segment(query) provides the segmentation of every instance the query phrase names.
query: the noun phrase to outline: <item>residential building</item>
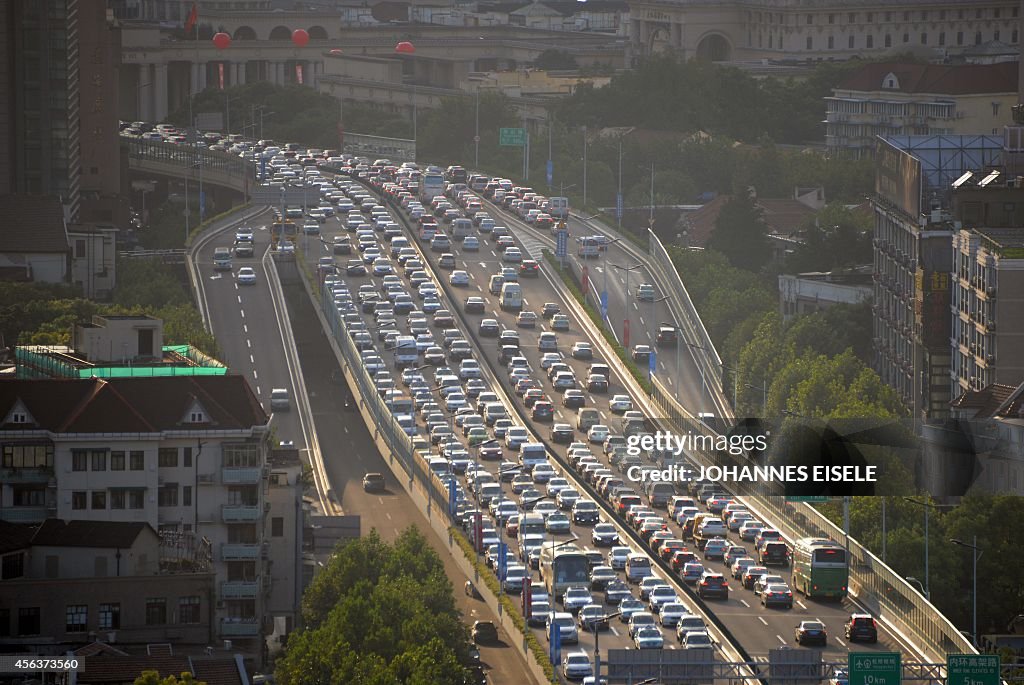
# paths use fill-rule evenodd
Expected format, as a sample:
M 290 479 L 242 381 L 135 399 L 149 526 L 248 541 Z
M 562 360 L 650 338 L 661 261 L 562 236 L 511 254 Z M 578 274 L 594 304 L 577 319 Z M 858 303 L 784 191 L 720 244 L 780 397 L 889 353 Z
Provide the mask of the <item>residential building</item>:
M 875 214 L 873 320 L 874 367 L 884 382 L 894 389 L 916 419 L 934 419 L 948 416 L 950 399 L 951 273 L 953 269 L 952 237 L 956 226 L 949 210 L 952 183 L 971 168 L 983 168 L 1001 159 L 1004 139 L 985 136 L 904 136 L 878 140 L 876 152 L 876 188 L 871 203 Z
M 48 519 L 146 523 L 191 558 L 202 547 L 210 549 L 215 577 L 214 636 L 235 640 L 244 651 L 261 658 L 266 596 L 273 589 L 263 545 L 267 537 L 267 450 L 269 418 L 243 376 L 230 374 L 154 377 L 19 379 L 0 381 L 0 444 L 3 468 L 0 483 L 0 520 L 38 524 Z M 274 559 L 283 568 L 295 568 L 292 559 Z
M 876 136 L 948 134 L 1000 133 L 1004 125 L 1012 122 L 1011 108 L 1017 101 L 1018 64 L 1014 61 L 975 65 L 965 64 L 958 65 L 880 62 L 865 65 L 838 85 L 826 99 L 826 143 L 830 153 L 859 158 L 873 154 Z
M 269 507 L 268 517 L 270 528 L 266 543 L 272 581 L 272 588 L 266 602 L 266 613 L 274 623 L 273 633 L 282 636 L 289 634 L 300 622 L 299 608 L 307 577 L 311 577 L 306 567 L 315 563 L 305 552 L 307 540 L 306 531 L 309 524 L 310 506 L 304 501 L 302 463 L 298 450 L 293 447 L 276 447 L 270 452 L 270 472 L 266 497 Z M 290 560 L 293 564 L 289 568 L 284 560 Z
M 780 316 L 785 320 L 819 311 L 837 304 L 857 304 L 870 300 L 872 295 L 871 266 L 843 270 L 779 275 Z
M 0 194 L 0 216 L 4 216 L 3 240 L 0 244 L 0 281 L 67 283 L 70 277 L 70 260 L 69 243 L 64 212 L 59 198 L 55 195 Z
M 184 564 L 177 546 L 168 545 L 148 523 L 77 520 L 66 521 L 52 518 L 35 527 L 0 521 L 0 549 L 4 571 L 0 586 L 0 633 L 10 640 L 6 650 L 16 646 L 28 654 L 63 655 L 71 648 L 99 639 L 126 646 L 160 641 L 203 648 L 211 642 L 215 575 L 211 572 L 208 548 Z
M 683 57 L 719 61 L 744 60 L 786 60 L 807 61 L 838 60 L 912 51 L 937 58 L 994 40 L 1015 44 L 1019 43 L 1019 0 L 993 0 L 982 4 L 974 0 L 899 0 L 895 2 L 868 0 L 852 4 L 847 0 L 819 0 L 797 3 L 786 0 L 690 0 L 686 2 L 662 2 L 658 0 L 634 0 L 629 3 L 629 38 L 636 57 L 664 50 L 676 51 Z
M 995 170 L 958 179 L 953 195 L 954 213 L 961 228 L 952 235 L 952 364 L 950 370 L 951 395 L 955 398 L 968 391 L 977 391 L 994 384 L 1016 386 L 1024 381 L 1024 233 L 1024 190 L 1018 177 L 1005 178 L 1002 172 Z
M 81 288 L 84 297 L 95 300 L 110 300 L 116 283 L 117 241 L 118 228 L 111 224 L 94 224 L 68 224 L 67 231 L 71 252 L 71 282 Z

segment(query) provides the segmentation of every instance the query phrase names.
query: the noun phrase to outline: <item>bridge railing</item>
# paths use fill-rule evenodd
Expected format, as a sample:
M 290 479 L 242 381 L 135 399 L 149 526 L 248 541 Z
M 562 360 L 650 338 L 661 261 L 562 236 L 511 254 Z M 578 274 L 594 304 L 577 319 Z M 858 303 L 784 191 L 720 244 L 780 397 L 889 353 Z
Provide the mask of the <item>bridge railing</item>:
M 128 148 L 130 158 L 178 166 L 185 168 L 195 167 L 231 180 L 240 188 L 244 188 L 247 181 L 255 177 L 255 164 L 252 160 L 240 158 L 237 154 L 190 147 L 167 142 L 146 140 L 135 138 L 121 137 L 122 144 Z

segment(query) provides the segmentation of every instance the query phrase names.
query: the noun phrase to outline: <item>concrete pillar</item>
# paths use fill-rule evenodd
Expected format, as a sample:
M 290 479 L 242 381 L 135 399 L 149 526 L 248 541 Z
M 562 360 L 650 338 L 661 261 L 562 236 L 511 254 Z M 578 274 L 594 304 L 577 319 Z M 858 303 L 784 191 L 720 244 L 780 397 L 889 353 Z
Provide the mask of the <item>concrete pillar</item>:
M 682 24 L 675 22 L 671 23 L 671 43 L 672 47 L 677 49 L 682 47 Z
M 235 64 L 236 72 L 234 78 L 234 85 L 244 85 L 246 82 L 246 69 L 247 65 L 246 62 L 240 62 Z
M 314 75 L 312 80 L 311 85 L 314 89 L 318 88 L 319 81 L 322 76 L 324 64 L 320 61 L 316 61 L 312 63 L 313 65 L 313 69 Z
M 268 69 L 267 80 L 268 80 L 275 85 L 280 85 L 279 76 L 279 69 L 278 71 L 279 63 L 276 61 L 269 61 L 267 64 Z
M 276 63 L 277 78 L 276 82 L 280 85 L 284 85 L 287 83 L 286 64 L 284 61 Z
M 168 65 L 165 63 L 158 63 L 154 65 L 155 78 L 153 87 L 154 91 L 154 119 L 157 121 L 163 121 L 166 117 L 168 113 Z
M 204 91 L 207 87 L 207 77 L 208 65 L 204 61 L 198 64 L 198 92 Z
M 189 95 L 199 92 L 199 73 L 200 65 L 194 62 L 190 63 L 190 86 Z

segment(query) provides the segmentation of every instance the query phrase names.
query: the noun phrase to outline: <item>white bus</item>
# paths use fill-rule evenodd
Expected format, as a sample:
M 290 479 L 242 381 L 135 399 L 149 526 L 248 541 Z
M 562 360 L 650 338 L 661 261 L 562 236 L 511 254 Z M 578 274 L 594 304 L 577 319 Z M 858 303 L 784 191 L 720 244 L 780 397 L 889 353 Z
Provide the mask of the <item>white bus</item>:
M 442 196 L 444 191 L 444 177 L 442 173 L 429 172 L 423 175 L 420 185 L 420 198 L 429 201 L 438 196 Z
M 540 574 L 546 590 L 553 600 L 558 601 L 569 587 L 578 586 L 589 587 L 589 561 L 584 553 L 575 544 L 545 544 L 541 549 L 539 565 Z

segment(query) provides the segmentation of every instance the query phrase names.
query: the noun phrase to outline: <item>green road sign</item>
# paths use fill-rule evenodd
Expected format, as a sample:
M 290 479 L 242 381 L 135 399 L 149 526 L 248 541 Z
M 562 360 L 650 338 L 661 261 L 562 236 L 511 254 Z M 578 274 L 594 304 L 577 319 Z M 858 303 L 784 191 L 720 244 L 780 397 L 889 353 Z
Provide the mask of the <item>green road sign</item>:
M 499 142 L 501 146 L 517 146 L 521 147 L 525 145 L 525 129 L 521 128 L 499 128 Z
M 947 685 L 1000 685 L 1000 655 L 947 654 Z
M 830 496 L 786 496 L 784 501 L 788 502 L 822 503 L 826 503 L 830 501 Z
M 902 676 L 901 659 L 900 653 L 880 652 L 849 652 L 849 685 L 900 685 Z

